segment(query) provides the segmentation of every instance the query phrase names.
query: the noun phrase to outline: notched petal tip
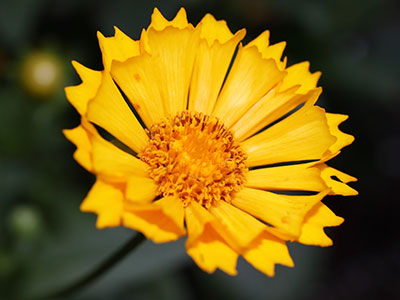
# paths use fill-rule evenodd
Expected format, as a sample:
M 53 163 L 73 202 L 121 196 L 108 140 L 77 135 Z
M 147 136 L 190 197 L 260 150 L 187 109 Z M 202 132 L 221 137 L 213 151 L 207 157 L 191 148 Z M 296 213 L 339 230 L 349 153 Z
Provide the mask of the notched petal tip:
M 194 202 L 185 208 L 185 218 L 188 235 L 186 246 L 187 252 L 201 269 L 202 269 L 208 273 L 212 273 L 218 268 L 232 276 L 237 274 L 236 265 L 238 254 L 229 246 L 215 228 L 221 226 L 216 219 L 203 207 L 195 202 Z
M 91 154 L 91 144 L 88 133 L 82 125 L 80 125 L 72 129 L 65 129 L 62 131 L 66 138 L 72 143 L 76 146 L 76 150 L 74 152 L 73 156 L 76 161 L 83 167 L 90 172 L 93 172 L 93 166 Z
M 108 227 L 115 227 L 121 225 L 121 218 L 123 211 L 123 196 L 122 192 L 119 187 L 97 178 L 95 183 L 83 201 L 80 206 L 81 211 L 86 212 L 92 212 L 98 214 L 96 225 L 96 227 L 100 229 Z
M 305 217 L 301 233 L 297 241 L 303 244 L 316 246 L 327 247 L 333 244 L 332 240 L 327 236 L 324 230 L 325 227 L 333 227 L 341 225 L 344 221 L 344 218 L 335 215 L 327 206 L 320 202 L 315 205 L 308 213 Z
M 113 61 L 118 61 L 122 62 L 132 57 L 139 55 L 139 42 L 132 39 L 115 26 L 114 27 L 115 32 L 113 36 L 109 37 L 105 37 L 102 33 L 98 31 L 97 36 L 99 44 L 102 54 L 103 63 L 105 70 L 109 72 L 111 68 Z
M 317 166 L 321 171 L 321 177 L 325 182 L 327 186 L 331 188 L 330 194 L 333 195 L 353 196 L 358 195 L 358 192 L 354 189 L 347 185 L 347 183 L 357 181 L 357 178 L 353 177 L 333 168 L 330 167 L 325 164 L 317 165 Z
M 75 108 L 81 116 L 85 116 L 88 102 L 95 96 L 100 85 L 102 78 L 102 72 L 90 69 L 81 64 L 74 60 L 73 59 L 72 65 L 78 74 L 81 80 L 80 84 L 73 86 L 69 86 L 64 89 L 66 96 L 69 101 Z
M 315 77 L 316 82 L 318 82 L 322 75 L 322 72 L 321 71 L 317 71 L 311 74 Z
M 253 40 L 249 42 L 246 46 L 247 47 L 249 47 L 255 45 L 259 48 L 261 48 L 261 49 L 269 46 L 269 42 L 270 32 L 269 30 L 266 30 L 263 32 L 257 37 Z
M 78 72 L 77 69 L 81 64 L 75 60 L 72 60 L 71 63 L 75 70 Z
M 329 148 L 329 153 L 328 151 L 327 155 L 332 157 L 339 153 L 341 149 L 351 144 L 355 140 L 354 136 L 351 135 L 343 132 L 339 129 L 339 127 L 344 121 L 348 119 L 347 115 L 340 114 L 326 113 L 327 120 L 329 128 L 331 134 L 337 138 L 336 142 Z
M 304 94 L 311 90 L 316 88 L 319 79 L 321 75 L 321 72 L 317 72 L 313 73 L 310 72 L 310 65 L 309 61 L 304 61 L 291 66 L 286 69 L 288 73 L 286 77 L 284 78 L 280 87 L 280 90 L 283 91 L 292 86 L 295 85 L 301 84 L 301 88 L 296 92 L 300 94 Z
M 173 21 L 183 23 L 187 23 L 187 14 L 185 9 L 183 8 L 185 7 L 181 7 L 178 12 Z
M 271 45 L 270 46 L 269 40 L 270 32 L 266 30 L 253 40 L 246 45 L 245 48 L 251 47 L 255 46 L 261 54 L 263 59 L 273 59 L 280 70 L 284 70 L 286 65 L 286 60 L 281 60 L 283 52 L 286 46 L 286 42 L 284 41 Z
M 182 29 L 188 26 L 189 24 L 187 20 L 187 15 L 185 9 L 182 7 L 178 12 L 172 21 L 168 21 L 162 14 L 158 9 L 156 6 L 153 11 L 153 13 L 151 17 L 151 23 L 148 28 L 153 28 L 158 31 L 163 31 L 166 27 L 170 26 L 175 27 L 179 29 Z
M 286 242 L 266 232 L 264 232 L 254 241 L 250 250 L 243 255 L 245 259 L 257 269 L 261 272 L 268 276 L 273 277 L 275 274 L 275 265 L 278 264 L 289 267 L 294 267 L 294 264 L 287 247 Z
M 240 37 L 239 41 L 240 40 L 242 40 L 245 36 L 247 34 L 247 30 L 244 28 L 243 28 L 239 30 L 233 35 Z
M 78 62 L 74 60 L 72 60 L 71 63 L 73 67 L 78 74 L 82 81 L 83 82 L 87 80 L 90 80 L 90 77 L 92 77 L 94 73 L 100 73 L 100 71 L 94 70 L 89 68 Z
M 99 42 L 103 40 L 104 38 L 105 40 L 105 36 L 99 31 L 97 31 L 96 33 L 97 39 L 98 37 Z
M 153 22 L 154 22 L 158 20 L 167 21 L 160 11 L 157 7 L 154 7 L 153 12 L 151 16 L 152 23 Z
M 114 36 L 120 35 L 121 34 L 125 34 L 115 25 L 113 26 L 114 32 Z
M 196 27 L 196 29 L 200 31 L 200 37 L 206 40 L 210 48 L 215 42 L 219 42 L 221 44 L 226 44 L 234 38 L 238 41 L 243 39 L 245 32 L 243 29 L 233 34 L 232 33 L 227 24 L 225 20 L 216 20 L 214 16 L 210 14 L 206 14 Z

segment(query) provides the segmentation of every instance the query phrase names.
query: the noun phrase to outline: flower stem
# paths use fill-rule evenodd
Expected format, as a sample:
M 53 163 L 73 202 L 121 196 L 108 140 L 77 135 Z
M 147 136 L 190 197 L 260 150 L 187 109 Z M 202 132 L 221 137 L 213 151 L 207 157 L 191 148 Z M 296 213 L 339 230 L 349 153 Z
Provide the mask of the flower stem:
M 64 297 L 72 294 L 84 288 L 91 283 L 97 279 L 103 274 L 111 268 L 128 254 L 140 245 L 145 239 L 144 235 L 140 233 L 136 233 L 134 237 L 129 240 L 119 249 L 104 261 L 96 268 L 91 272 L 76 282 L 71 285 L 56 292 L 39 299 L 54 299 Z

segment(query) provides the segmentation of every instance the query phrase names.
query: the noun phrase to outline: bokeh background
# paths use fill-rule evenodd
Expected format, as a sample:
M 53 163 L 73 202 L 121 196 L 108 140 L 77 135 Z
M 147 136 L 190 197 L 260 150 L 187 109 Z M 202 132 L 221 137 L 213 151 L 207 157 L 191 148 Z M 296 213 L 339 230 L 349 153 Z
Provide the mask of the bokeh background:
M 292 269 L 278 266 L 274 278 L 267 278 L 240 259 L 238 266 L 239 276 L 231 277 L 219 271 L 211 275 L 202 272 L 185 253 L 184 240 L 162 245 L 155 245 L 148 241 L 90 287 L 68 299 L 183 299 L 400 299 L 399 185 L 400 177 L 400 2 L 393 0 L 322 1 L 318 0 L 219 0 L 154 1 L 106 0 L 0 0 L 0 299 L 26 299 L 52 291 L 69 283 L 87 272 L 131 237 L 135 232 L 122 228 L 95 230 L 95 215 L 79 213 L 79 205 L 95 179 L 71 159 L 74 148 L 61 133 L 62 129 L 75 127 L 79 122 L 78 115 L 65 98 L 63 87 L 80 83 L 70 63 L 74 59 L 93 69 L 102 69 L 101 56 L 96 37 L 97 29 L 107 36 L 113 35 L 113 24 L 137 40 L 142 28 L 148 26 L 153 7 L 157 6 L 167 18 L 172 18 L 182 5 L 187 9 L 189 21 L 196 24 L 207 11 L 227 21 L 232 31 L 247 27 L 246 43 L 266 29 L 270 29 L 272 42 L 287 41 L 286 55 L 290 64 L 306 60 L 311 61 L 311 70 L 324 73 L 319 84 L 325 89 L 318 103 L 332 112 L 349 114 L 351 118 L 341 126 L 342 130 L 356 136 L 356 142 L 330 163 L 335 167 L 359 178 L 359 182 L 352 184 L 361 194 L 356 197 L 328 197 L 325 202 L 339 215 L 347 219 L 342 226 L 326 230 L 334 240 L 334 247 L 323 248 L 289 244 L 296 267 Z

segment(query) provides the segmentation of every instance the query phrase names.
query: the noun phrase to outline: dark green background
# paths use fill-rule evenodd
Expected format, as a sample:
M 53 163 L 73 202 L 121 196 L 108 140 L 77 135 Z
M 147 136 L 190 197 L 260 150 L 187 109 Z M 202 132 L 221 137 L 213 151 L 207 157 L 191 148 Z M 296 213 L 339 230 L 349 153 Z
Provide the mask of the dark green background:
M 95 179 L 71 159 L 75 147 L 62 136 L 61 129 L 75 127 L 79 122 L 78 115 L 64 97 L 63 86 L 80 83 L 69 61 L 74 59 L 93 69 L 102 69 L 101 56 L 96 37 L 97 29 L 107 36 L 113 35 L 113 24 L 137 40 L 142 28 L 148 26 L 153 7 L 157 6 L 170 19 L 182 5 L 187 9 L 189 21 L 195 24 L 209 11 L 218 19 L 226 19 L 232 31 L 245 27 L 248 31 L 245 43 L 266 29 L 270 29 L 272 42 L 287 41 L 286 55 L 290 64 L 306 60 L 311 61 L 311 71 L 323 71 L 320 85 L 325 89 L 318 103 L 331 112 L 348 114 L 351 118 L 340 128 L 356 136 L 356 142 L 330 163 L 335 167 L 359 178 L 359 182 L 351 185 L 361 193 L 356 197 L 328 197 L 324 202 L 347 221 L 341 226 L 327 231 L 334 240 L 334 247 L 322 248 L 291 244 L 290 248 L 296 267 L 292 269 L 277 266 L 275 279 L 266 277 L 240 259 L 238 266 L 239 276 L 231 277 L 219 271 L 211 275 L 202 272 L 185 253 L 184 240 L 159 246 L 148 242 L 89 288 L 69 299 L 314 299 L 400 299 L 400 252 L 398 216 L 400 209 L 398 193 L 400 177 L 400 4 L 396 0 L 282 1 L 241 0 L 205 1 L 155 1 L 1 0 L 0 5 L 0 299 L 23 299 L 57 289 L 84 274 L 134 234 L 125 228 L 95 230 L 95 215 L 79 213 L 79 205 Z M 34 96 L 20 80 L 22 67 L 31 54 L 38 52 L 56 56 L 63 79 L 47 97 Z

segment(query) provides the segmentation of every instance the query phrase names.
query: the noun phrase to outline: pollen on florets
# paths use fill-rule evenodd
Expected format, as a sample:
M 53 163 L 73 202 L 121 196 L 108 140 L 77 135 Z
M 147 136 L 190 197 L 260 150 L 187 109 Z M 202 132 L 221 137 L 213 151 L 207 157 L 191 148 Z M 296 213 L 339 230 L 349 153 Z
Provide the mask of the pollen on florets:
M 209 116 L 199 113 L 184 111 L 171 118 L 167 118 L 151 127 L 148 133 L 150 140 L 146 148 L 140 154 L 140 158 L 150 166 L 149 175 L 158 185 L 158 196 L 175 196 L 182 200 L 184 207 L 192 201 L 196 201 L 207 208 L 219 201 L 225 201 L 229 203 L 233 194 L 241 189 L 244 182 L 247 167 L 246 162 L 247 156 L 235 140 L 233 135 L 218 118 Z

